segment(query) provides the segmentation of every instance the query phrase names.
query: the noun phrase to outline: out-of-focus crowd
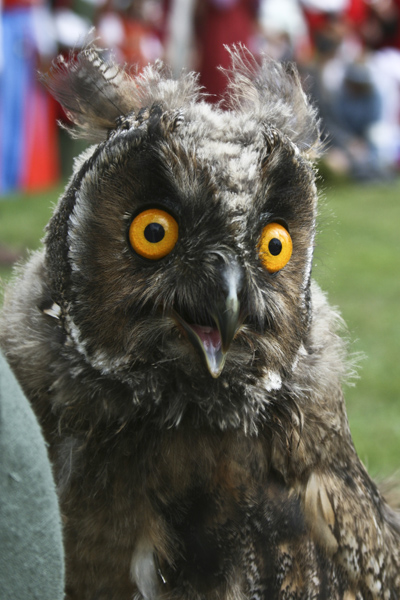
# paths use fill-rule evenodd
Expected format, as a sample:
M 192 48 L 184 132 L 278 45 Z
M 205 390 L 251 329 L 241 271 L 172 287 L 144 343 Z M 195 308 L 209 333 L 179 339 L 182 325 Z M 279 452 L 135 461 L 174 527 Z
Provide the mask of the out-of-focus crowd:
M 229 67 L 229 56 L 224 44 L 244 43 L 258 59 L 264 53 L 282 61 L 295 61 L 303 78 L 305 89 L 320 112 L 326 144 L 325 163 L 330 170 L 362 180 L 377 180 L 390 178 L 400 170 L 400 0 L 0 0 L 1 13 L 0 36 L 0 196 L 15 190 L 30 191 L 53 185 L 60 177 L 60 133 L 55 121 L 67 119 L 61 109 L 37 81 L 37 71 L 46 71 L 57 54 L 75 52 L 92 36 L 99 46 L 109 49 L 121 64 L 138 64 L 138 69 L 160 57 L 167 61 L 177 76 L 182 68 L 197 70 L 210 102 L 220 101 L 227 80 L 217 66 Z

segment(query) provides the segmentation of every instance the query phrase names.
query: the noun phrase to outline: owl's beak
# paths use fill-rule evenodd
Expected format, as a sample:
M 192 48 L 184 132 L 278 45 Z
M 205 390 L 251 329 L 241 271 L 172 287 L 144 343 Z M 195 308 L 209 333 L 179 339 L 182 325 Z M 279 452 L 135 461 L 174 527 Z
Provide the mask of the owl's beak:
M 216 327 L 188 323 L 175 311 L 175 317 L 184 329 L 193 345 L 204 356 L 208 370 L 213 378 L 218 378 L 223 370 L 227 354 L 231 344 L 241 324 L 240 303 L 238 296 L 241 287 L 242 273 L 235 260 L 233 263 L 224 266 L 222 273 L 224 296 L 218 301 L 211 303 L 210 314 L 215 323 Z

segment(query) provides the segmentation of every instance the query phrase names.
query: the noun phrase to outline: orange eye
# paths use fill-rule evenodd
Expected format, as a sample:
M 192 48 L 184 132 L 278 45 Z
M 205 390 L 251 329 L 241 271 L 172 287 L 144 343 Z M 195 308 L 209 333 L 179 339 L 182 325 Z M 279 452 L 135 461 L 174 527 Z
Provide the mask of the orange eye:
M 136 253 L 148 259 L 155 260 L 162 258 L 171 252 L 175 245 L 178 239 L 178 225 L 176 221 L 170 214 L 163 210 L 156 208 L 152 208 L 139 213 L 133 220 L 129 229 L 129 240 L 132 247 Z
M 279 271 L 287 264 L 291 257 L 292 253 L 292 241 L 289 233 L 283 226 L 277 223 L 270 223 L 263 228 L 258 248 L 261 261 L 267 270 L 271 273 Z

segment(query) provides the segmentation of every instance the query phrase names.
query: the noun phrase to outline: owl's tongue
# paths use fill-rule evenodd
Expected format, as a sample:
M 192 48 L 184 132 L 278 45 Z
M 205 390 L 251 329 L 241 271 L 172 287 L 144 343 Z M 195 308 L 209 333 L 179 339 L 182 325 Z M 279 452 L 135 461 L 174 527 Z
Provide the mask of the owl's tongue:
M 189 327 L 194 335 L 204 355 L 210 372 L 213 377 L 218 377 L 221 372 L 225 362 L 225 355 L 222 351 L 222 341 L 220 332 L 217 328 L 213 328 L 209 326 L 204 326 L 195 324 L 191 324 Z
M 224 366 L 226 358 L 226 351 L 223 350 L 223 336 L 225 323 L 220 318 L 223 327 L 217 326 L 213 327 L 209 325 L 201 325 L 194 323 L 189 323 L 180 316 L 179 312 L 175 311 L 173 313 L 176 320 L 186 333 L 193 346 L 200 351 L 201 355 L 205 358 L 208 370 L 214 379 L 220 375 Z M 215 317 L 216 324 L 219 323 Z M 228 347 L 231 340 L 229 340 Z
M 221 348 L 221 336 L 219 330 L 208 326 L 204 326 L 193 324 L 192 323 L 191 327 L 199 337 L 204 347 L 205 351 L 209 354 L 213 355 L 217 353 Z

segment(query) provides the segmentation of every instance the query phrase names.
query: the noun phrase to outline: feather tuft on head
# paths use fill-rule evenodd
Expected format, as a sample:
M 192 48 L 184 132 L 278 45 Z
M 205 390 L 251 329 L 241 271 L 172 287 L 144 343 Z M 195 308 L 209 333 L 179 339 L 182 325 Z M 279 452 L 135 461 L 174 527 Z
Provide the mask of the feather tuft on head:
M 92 45 L 88 45 L 77 55 L 71 53 L 67 61 L 61 55 L 55 60 L 49 73 L 42 76 L 42 80 L 54 97 L 63 107 L 68 117 L 77 129 L 71 133 L 76 137 L 82 137 L 97 142 L 104 139 L 108 130 L 115 127 L 115 121 L 119 116 L 127 113 L 131 110 L 130 93 L 132 84 L 126 71 L 111 61 L 103 58 L 104 51 L 97 49 Z
M 320 138 L 319 123 L 316 109 L 310 105 L 302 88 L 299 75 L 296 66 L 292 63 L 279 63 L 266 56 L 262 58 L 261 64 L 258 63 L 249 50 L 242 45 L 226 47 L 231 56 L 231 66 L 229 70 L 221 69 L 225 74 L 228 80 L 227 98 L 228 104 L 232 109 L 245 112 L 251 112 L 263 122 L 271 124 L 286 135 L 300 150 L 311 158 L 317 157 L 320 151 Z
M 201 94 L 197 75 L 193 73 L 183 74 L 179 80 L 173 81 L 169 69 L 159 60 L 148 66 L 139 74 L 134 66 L 130 71 L 118 65 L 111 57 L 107 56 L 106 51 L 90 44 L 77 54 L 71 53 L 67 61 L 61 56 L 57 58 L 48 74 L 42 76 L 42 80 L 54 97 L 63 107 L 68 117 L 76 128 L 71 132 L 74 137 L 86 138 L 93 142 L 99 142 L 105 139 L 109 131 L 115 128 L 119 117 L 138 112 L 141 108 L 150 106 L 155 103 L 160 103 L 167 109 L 171 108 L 175 109 L 198 99 Z
M 68 116 L 76 128 L 72 133 L 76 137 L 83 137 L 95 142 L 103 141 L 110 131 L 116 127 L 119 118 L 136 113 L 142 108 L 158 104 L 165 110 L 178 110 L 199 101 L 204 97 L 195 72 L 184 73 L 175 81 L 170 71 L 160 59 L 140 72 L 118 66 L 106 52 L 90 43 L 77 55 L 72 53 L 67 61 L 59 56 L 48 74 L 42 77 L 45 84 L 64 108 Z M 315 110 L 309 103 L 302 89 L 297 69 L 291 63 L 284 65 L 264 57 L 260 66 L 245 46 L 238 45 L 226 49 L 231 55 L 231 69 L 224 71 L 228 79 L 227 102 L 232 111 L 252 113 L 261 123 L 272 125 L 284 134 L 311 160 L 319 153 L 319 125 Z

